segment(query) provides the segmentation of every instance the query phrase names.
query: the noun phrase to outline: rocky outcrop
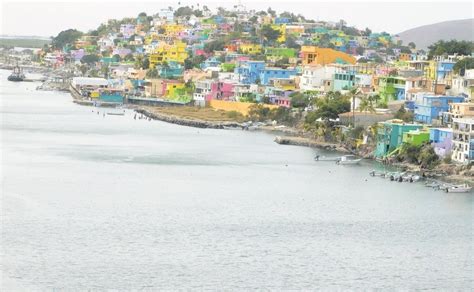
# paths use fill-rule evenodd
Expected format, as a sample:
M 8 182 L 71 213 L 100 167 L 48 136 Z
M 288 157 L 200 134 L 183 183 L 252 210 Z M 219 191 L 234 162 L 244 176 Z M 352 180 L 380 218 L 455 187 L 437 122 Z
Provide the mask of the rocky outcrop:
M 191 119 L 184 118 L 171 115 L 162 114 L 158 112 L 151 112 L 144 109 L 139 108 L 134 111 L 152 119 L 158 120 L 166 122 L 185 126 L 189 126 L 199 128 L 206 128 L 223 129 L 228 127 L 231 128 L 242 128 L 242 124 L 235 122 L 215 122 L 199 120 Z
M 350 153 L 350 151 L 344 147 L 338 144 L 323 142 L 318 141 L 313 139 L 303 137 L 285 136 L 276 136 L 274 141 L 279 144 L 284 145 L 290 145 L 310 147 L 321 148 L 328 150 L 332 150 L 345 153 Z

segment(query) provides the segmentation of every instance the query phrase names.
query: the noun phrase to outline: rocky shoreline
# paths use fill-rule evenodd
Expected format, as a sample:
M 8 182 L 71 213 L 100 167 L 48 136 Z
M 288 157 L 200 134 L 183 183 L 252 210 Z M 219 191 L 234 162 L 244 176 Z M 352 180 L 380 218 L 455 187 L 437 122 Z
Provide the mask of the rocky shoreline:
M 135 111 L 149 118 L 166 122 L 180 125 L 201 128 L 224 129 L 227 127 L 232 128 L 241 128 L 244 126 L 240 123 L 236 122 L 215 122 L 193 119 L 183 118 L 171 115 L 163 114 L 156 112 L 151 112 L 145 109 L 141 108 L 135 108 Z
M 294 136 L 276 136 L 274 141 L 281 145 L 289 145 L 309 147 L 322 148 L 322 149 L 331 150 L 343 153 L 352 153 L 351 151 L 342 145 L 333 143 L 321 142 L 310 138 Z

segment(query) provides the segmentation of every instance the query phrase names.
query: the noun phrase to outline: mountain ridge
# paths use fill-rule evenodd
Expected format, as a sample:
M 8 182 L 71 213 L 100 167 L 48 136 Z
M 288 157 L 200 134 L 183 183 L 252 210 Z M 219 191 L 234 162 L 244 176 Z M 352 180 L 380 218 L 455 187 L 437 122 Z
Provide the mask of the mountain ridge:
M 425 49 L 430 45 L 441 39 L 444 40 L 449 40 L 453 39 L 457 40 L 474 41 L 474 18 L 467 19 L 463 19 L 446 21 L 421 26 L 410 29 L 397 34 L 405 45 L 413 41 L 419 49 Z

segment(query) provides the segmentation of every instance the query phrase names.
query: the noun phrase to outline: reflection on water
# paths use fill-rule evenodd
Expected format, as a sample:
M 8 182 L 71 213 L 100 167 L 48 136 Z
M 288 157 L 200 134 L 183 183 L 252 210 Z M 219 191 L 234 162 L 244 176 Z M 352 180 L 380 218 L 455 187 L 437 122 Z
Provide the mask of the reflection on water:
M 97 115 L 91 108 L 74 105 L 67 94 L 34 91 L 36 84 L 3 82 L 1 91 L 3 175 L 2 198 L 2 284 L 7 291 L 16 288 L 47 290 L 93 290 L 116 289 L 122 290 L 191 289 L 365 289 L 369 288 L 438 289 L 468 290 L 472 285 L 472 195 L 435 192 L 419 184 L 395 183 L 367 176 L 374 165 L 368 161 L 359 166 L 338 166 L 331 162 L 314 162 L 315 149 L 275 145 L 272 134 L 188 128 L 154 121 L 134 120 L 131 111 L 124 116 Z

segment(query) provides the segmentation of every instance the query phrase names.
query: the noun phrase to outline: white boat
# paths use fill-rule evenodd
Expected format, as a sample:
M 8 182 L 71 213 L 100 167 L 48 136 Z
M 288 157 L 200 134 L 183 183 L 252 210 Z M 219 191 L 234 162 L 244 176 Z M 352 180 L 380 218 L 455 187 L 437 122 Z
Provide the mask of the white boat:
M 445 191 L 449 193 L 467 193 L 471 192 L 472 189 L 473 188 L 466 184 L 462 184 L 460 185 L 456 185 L 446 188 L 446 190 Z
M 336 162 L 336 164 L 343 165 L 352 165 L 357 164 L 363 159 L 359 158 L 361 159 L 354 158 L 356 157 L 353 155 L 343 155 L 345 156 L 341 156 Z

